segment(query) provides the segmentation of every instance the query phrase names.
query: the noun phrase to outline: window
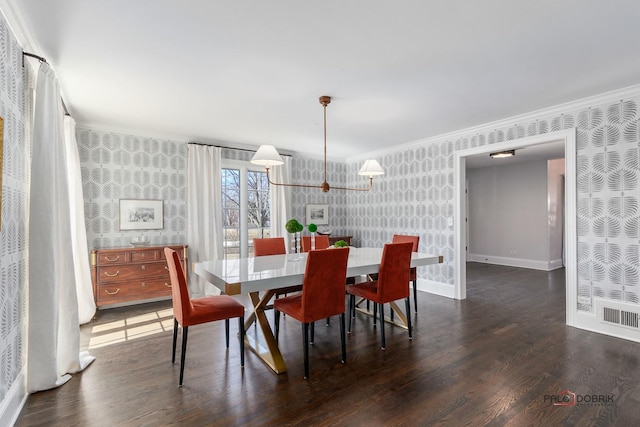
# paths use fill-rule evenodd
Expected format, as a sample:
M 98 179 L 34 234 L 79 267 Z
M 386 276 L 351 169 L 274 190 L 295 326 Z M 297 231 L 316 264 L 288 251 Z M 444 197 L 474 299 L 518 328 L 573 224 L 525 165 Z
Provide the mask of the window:
M 224 258 L 231 258 L 244 257 L 253 255 L 253 238 L 270 237 L 270 201 L 269 186 L 266 173 L 243 164 L 233 165 L 224 164 L 222 170 L 222 212 L 224 247 Z

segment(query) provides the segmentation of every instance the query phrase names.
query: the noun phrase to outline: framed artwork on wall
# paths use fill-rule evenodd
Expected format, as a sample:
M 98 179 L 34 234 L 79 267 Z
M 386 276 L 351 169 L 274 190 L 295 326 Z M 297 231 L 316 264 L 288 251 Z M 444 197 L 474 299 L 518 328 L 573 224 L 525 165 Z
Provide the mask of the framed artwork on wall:
M 329 204 L 306 204 L 306 223 L 307 225 L 312 223 L 318 225 L 329 225 Z
M 142 230 L 163 229 L 163 200 L 120 199 L 119 204 L 119 214 L 120 230 Z

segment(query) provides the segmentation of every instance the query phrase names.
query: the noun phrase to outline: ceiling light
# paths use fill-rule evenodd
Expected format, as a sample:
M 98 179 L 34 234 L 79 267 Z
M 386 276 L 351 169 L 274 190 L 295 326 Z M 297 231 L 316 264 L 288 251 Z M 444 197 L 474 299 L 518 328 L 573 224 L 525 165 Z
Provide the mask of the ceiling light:
M 279 183 L 271 181 L 269 174 L 270 166 L 278 166 L 284 163 L 274 146 L 270 145 L 261 145 L 251 160 L 251 163 L 264 166 L 266 170 L 267 177 L 270 184 L 284 186 L 308 188 L 319 188 L 324 192 L 328 192 L 331 188 L 335 189 L 361 191 L 369 191 L 372 187 L 373 176 L 383 175 L 384 171 L 376 160 L 366 160 L 357 175 L 369 176 L 369 186 L 364 188 L 338 187 L 331 187 L 327 181 L 326 139 L 326 107 L 331 101 L 331 96 L 322 96 L 318 99 L 323 107 L 323 112 L 324 122 L 323 126 L 324 134 L 324 179 L 322 184 L 318 185 Z
M 515 150 L 506 150 L 504 151 L 496 152 L 488 154 L 493 158 L 504 158 L 508 157 L 515 156 Z

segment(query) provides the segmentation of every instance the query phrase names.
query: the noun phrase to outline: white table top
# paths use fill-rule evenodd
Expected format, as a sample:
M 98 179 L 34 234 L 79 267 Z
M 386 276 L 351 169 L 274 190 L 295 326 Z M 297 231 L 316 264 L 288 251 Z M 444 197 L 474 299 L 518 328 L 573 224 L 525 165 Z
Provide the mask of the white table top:
M 292 255 L 279 255 L 199 262 L 193 265 L 194 272 L 217 287 L 224 293 L 234 295 L 302 284 L 306 263 L 306 253 L 302 253 L 297 261 L 291 260 Z M 347 270 L 347 277 L 351 277 L 378 272 L 383 248 L 357 248 L 351 247 L 349 255 Z M 442 256 L 413 252 L 412 257 L 411 267 L 442 263 Z

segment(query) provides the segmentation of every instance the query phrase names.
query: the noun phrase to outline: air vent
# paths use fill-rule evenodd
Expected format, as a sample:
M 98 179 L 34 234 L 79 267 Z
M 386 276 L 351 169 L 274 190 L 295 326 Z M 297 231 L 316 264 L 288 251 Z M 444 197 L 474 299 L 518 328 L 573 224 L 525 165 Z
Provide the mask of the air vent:
M 596 299 L 596 304 L 598 317 L 601 323 L 610 324 L 619 326 L 635 330 L 640 330 L 640 306 L 631 304 L 619 303 L 603 300 Z

